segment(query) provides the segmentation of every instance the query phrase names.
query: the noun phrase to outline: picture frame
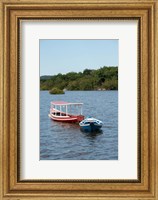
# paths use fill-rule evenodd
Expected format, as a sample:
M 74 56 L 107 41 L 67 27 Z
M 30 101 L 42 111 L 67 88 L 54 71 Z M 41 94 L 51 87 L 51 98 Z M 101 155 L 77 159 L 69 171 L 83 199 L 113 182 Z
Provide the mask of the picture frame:
M 157 56 L 158 48 L 158 30 L 157 26 L 158 18 L 158 1 L 142 0 L 140 1 L 136 0 L 114 1 L 104 0 L 99 2 L 95 0 L 86 1 L 82 0 L 70 1 L 72 0 L 57 1 L 53 0 L 47 1 L 41 0 L 37 1 L 31 0 L 27 0 L 21 1 L 17 0 L 11 1 L 4 0 L 0 2 L 1 8 L 1 19 L 0 56 L 1 60 L 0 85 L 0 127 L 1 131 L 0 138 L 1 145 L 0 152 L 0 186 L 1 190 L 0 195 L 1 199 L 61 199 L 123 199 L 127 198 L 133 200 L 149 199 L 158 200 L 158 148 L 157 109 L 158 97 L 157 89 L 158 81 L 157 77 L 158 73 L 158 60 Z M 123 19 L 137 19 L 139 22 L 139 62 L 140 69 L 139 74 L 140 114 L 139 121 L 140 133 L 139 143 L 140 141 L 139 156 L 139 176 L 138 180 L 110 180 L 104 181 L 98 180 L 94 181 L 88 180 L 87 181 L 73 180 L 20 180 L 19 175 L 20 154 L 19 149 L 20 142 L 19 113 L 19 87 L 20 81 L 19 77 L 20 55 L 20 20 L 26 20 L 59 19 L 75 19 Z

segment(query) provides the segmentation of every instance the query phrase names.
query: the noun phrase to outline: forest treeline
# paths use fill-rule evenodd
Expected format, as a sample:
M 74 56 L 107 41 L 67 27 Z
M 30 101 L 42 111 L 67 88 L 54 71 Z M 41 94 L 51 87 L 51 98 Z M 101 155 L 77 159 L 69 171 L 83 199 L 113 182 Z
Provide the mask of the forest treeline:
M 40 79 L 40 89 L 43 90 L 50 90 L 53 88 L 57 88 L 61 90 L 117 90 L 118 88 L 118 67 L 112 66 L 109 67 L 105 66 L 101 68 L 96 70 L 90 69 L 86 69 L 82 72 L 70 72 L 66 74 L 62 74 L 60 73 L 56 75 L 52 76 L 41 76 Z

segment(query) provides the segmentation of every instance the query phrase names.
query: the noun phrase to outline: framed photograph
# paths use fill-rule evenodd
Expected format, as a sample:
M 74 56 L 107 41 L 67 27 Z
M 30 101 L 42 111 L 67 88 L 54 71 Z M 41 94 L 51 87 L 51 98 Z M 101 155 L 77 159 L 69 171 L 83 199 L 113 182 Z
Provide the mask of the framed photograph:
M 158 146 L 157 123 L 157 73 L 158 66 L 157 57 L 158 31 L 157 27 L 158 17 L 158 2 L 153 0 L 140 1 L 136 0 L 114 1 L 105 0 L 101 1 L 58 1 L 51 0 L 47 2 L 30 0 L 22 1 L 17 0 L 10 2 L 3 0 L 1 4 L 1 37 L 0 42 L 1 48 L 0 99 L 1 105 L 0 122 L 1 132 L 0 136 L 1 170 L 0 176 L 1 182 L 1 199 L 98 199 L 125 199 L 138 200 L 149 199 L 158 200 L 158 157 L 157 150 Z

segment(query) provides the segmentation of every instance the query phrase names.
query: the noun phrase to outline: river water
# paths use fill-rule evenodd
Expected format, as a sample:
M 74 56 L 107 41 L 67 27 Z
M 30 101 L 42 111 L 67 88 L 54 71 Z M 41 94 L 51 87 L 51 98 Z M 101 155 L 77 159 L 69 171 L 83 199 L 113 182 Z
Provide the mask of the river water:
M 118 91 L 66 91 L 64 95 L 50 95 L 48 91 L 41 91 L 40 94 L 40 160 L 118 160 Z M 80 102 L 84 103 L 83 108 L 83 116 L 91 116 L 103 121 L 103 126 L 100 132 L 92 133 L 86 133 L 81 131 L 79 125 L 70 123 L 55 122 L 48 117 L 50 106 L 50 101 Z

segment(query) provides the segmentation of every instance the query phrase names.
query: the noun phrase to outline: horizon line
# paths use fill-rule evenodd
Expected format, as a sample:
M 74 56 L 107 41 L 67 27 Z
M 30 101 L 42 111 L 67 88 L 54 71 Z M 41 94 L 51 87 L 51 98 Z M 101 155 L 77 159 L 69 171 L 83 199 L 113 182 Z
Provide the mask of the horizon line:
M 45 76 L 55 76 L 59 74 L 65 75 L 69 73 L 73 73 L 71 72 L 76 73 L 83 73 L 83 71 L 87 69 L 88 70 L 98 70 L 104 67 L 119 67 L 117 66 L 104 66 L 97 69 L 94 69 L 86 68 L 82 71 L 77 72 L 73 71 L 68 72 L 63 74 L 61 73 L 51 75 L 49 74 L 45 75 L 47 74 L 43 75 L 40 75 L 40 77 Z

